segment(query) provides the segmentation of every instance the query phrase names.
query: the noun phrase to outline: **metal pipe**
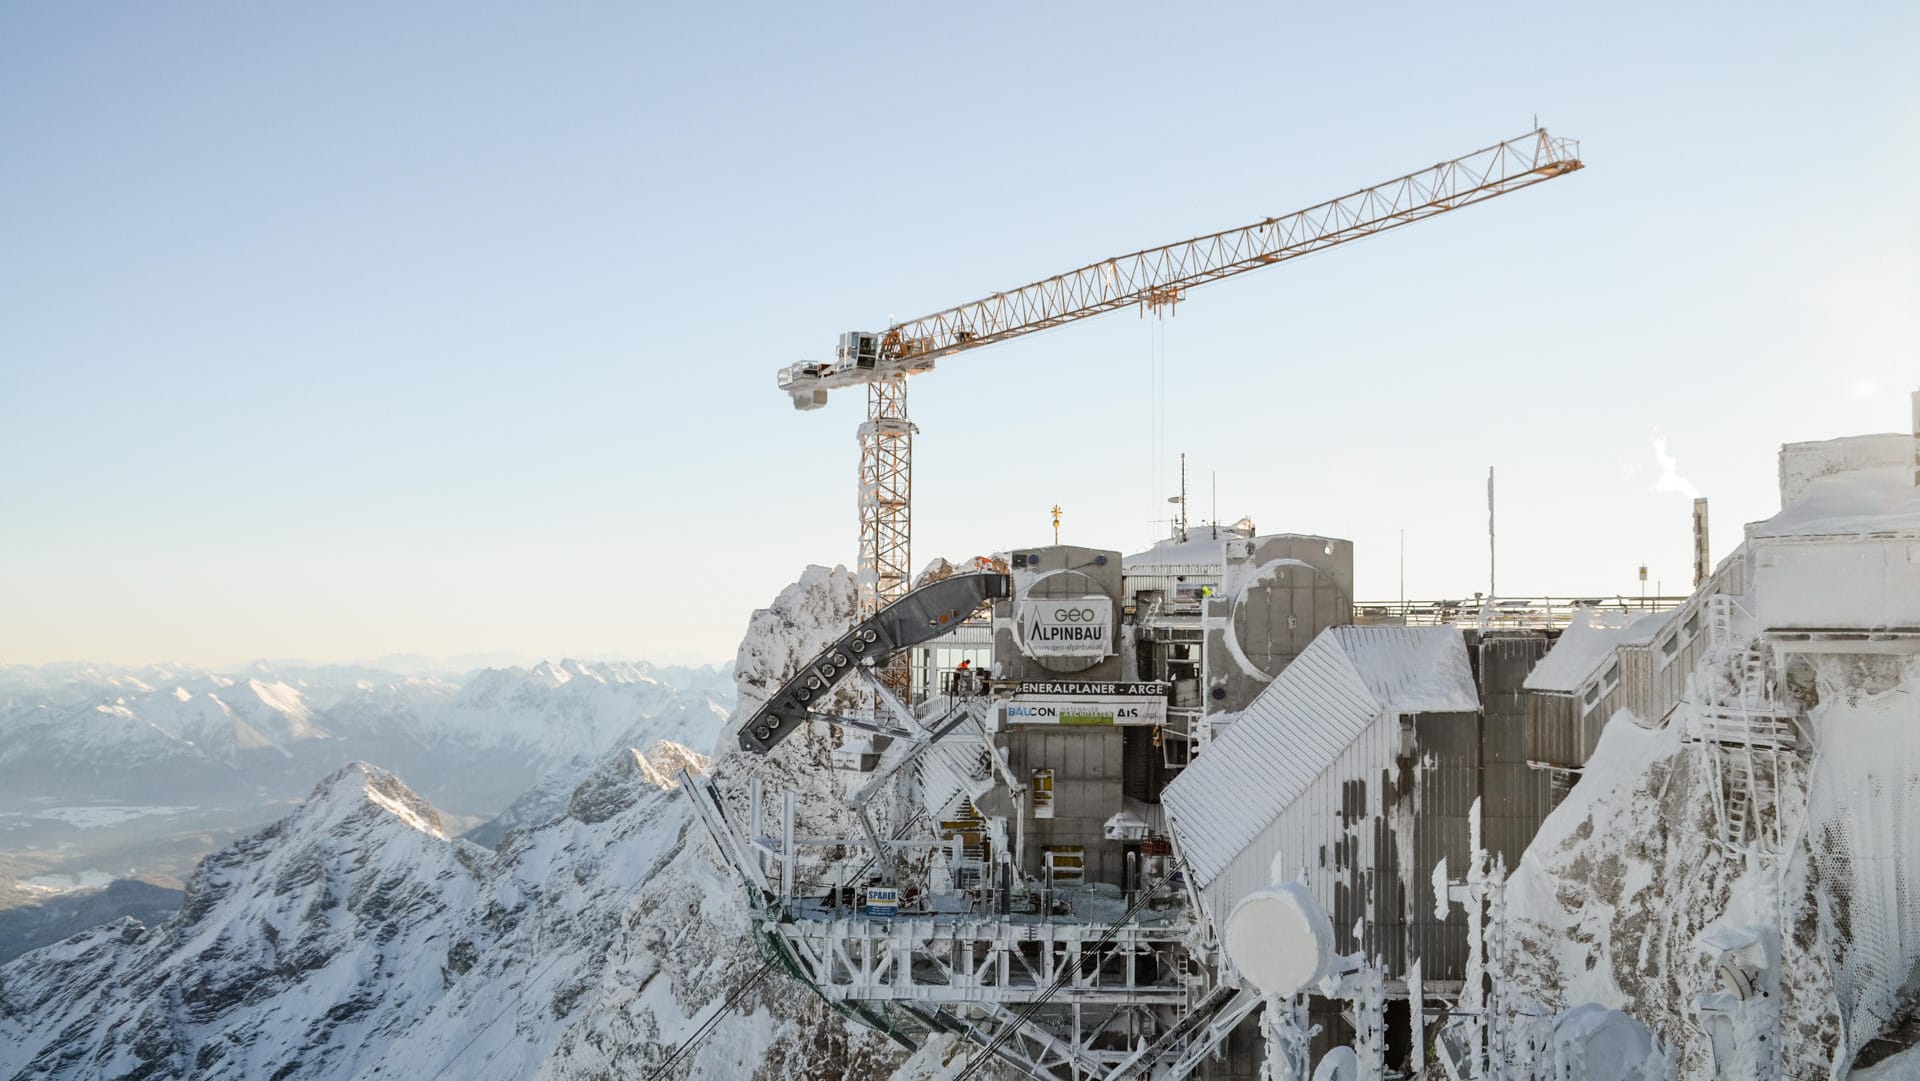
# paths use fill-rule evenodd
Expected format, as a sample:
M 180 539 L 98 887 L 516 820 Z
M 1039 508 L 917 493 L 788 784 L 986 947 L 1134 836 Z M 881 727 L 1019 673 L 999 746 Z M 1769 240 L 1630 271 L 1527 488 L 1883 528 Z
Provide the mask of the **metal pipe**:
M 1693 502 L 1693 567 L 1694 571 L 1693 586 L 1697 589 L 1707 580 L 1712 570 L 1709 545 L 1708 520 L 1708 501 L 1704 498 L 1696 498 Z
M 795 793 L 789 789 L 783 792 L 782 819 L 782 854 L 781 877 L 783 904 L 790 908 L 793 898 L 795 876 L 794 841 L 795 834 L 796 802 Z

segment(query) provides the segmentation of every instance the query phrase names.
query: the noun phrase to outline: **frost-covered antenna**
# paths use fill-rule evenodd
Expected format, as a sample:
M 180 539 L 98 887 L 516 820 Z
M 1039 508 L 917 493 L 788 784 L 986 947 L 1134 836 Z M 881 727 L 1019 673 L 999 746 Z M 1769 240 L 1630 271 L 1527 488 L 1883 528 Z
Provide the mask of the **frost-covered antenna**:
M 1489 583 L 1487 595 L 1490 604 L 1496 595 L 1496 543 L 1495 520 L 1495 470 L 1493 466 L 1489 466 L 1487 485 L 1489 552 Z
M 1171 539 L 1184 543 L 1188 538 L 1186 466 L 1186 456 L 1183 451 L 1180 457 L 1180 488 L 1178 494 L 1167 497 L 1167 503 L 1179 506 L 1178 514 L 1171 521 Z

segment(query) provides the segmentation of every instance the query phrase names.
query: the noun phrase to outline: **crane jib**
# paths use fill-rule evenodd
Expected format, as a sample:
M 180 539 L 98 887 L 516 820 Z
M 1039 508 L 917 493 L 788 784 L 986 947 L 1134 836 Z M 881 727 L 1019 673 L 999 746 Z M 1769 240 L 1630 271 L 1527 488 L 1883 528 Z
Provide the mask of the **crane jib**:
M 1551 137 L 1543 127 L 1527 134 L 1286 215 L 1113 258 L 875 332 L 856 331 L 843 334 L 832 362 L 801 362 L 780 370 L 776 381 L 798 410 L 822 409 L 832 389 L 865 386 L 868 398 L 867 421 L 860 430 L 859 508 L 862 611 L 872 612 L 903 595 L 911 575 L 912 427 L 906 408 L 907 377 L 931 370 L 938 359 L 1128 307 L 1159 314 L 1173 310 L 1195 287 L 1398 228 L 1581 170 L 1578 142 Z
M 1541 128 L 1479 151 L 1280 217 L 1095 262 L 1075 270 L 893 326 L 870 337 L 879 345 L 875 353 L 853 362 L 843 357 L 829 364 L 798 364 L 782 370 L 778 381 L 802 409 L 818 407 L 826 390 L 927 370 L 935 359 L 1134 305 L 1154 310 L 1176 304 L 1191 288 L 1391 229 L 1583 169 L 1576 140 L 1555 139 Z

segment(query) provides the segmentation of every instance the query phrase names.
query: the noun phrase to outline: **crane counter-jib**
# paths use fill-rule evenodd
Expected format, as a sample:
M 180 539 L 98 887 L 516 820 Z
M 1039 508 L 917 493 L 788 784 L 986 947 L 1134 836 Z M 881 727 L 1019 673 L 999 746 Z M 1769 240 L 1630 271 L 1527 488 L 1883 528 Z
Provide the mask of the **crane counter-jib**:
M 891 326 L 883 332 L 844 333 L 831 363 L 802 362 L 780 370 L 777 382 L 802 410 L 823 406 L 827 391 L 930 370 L 939 358 L 1127 307 L 1170 308 L 1194 287 L 1416 222 L 1582 169 L 1577 141 L 1553 138 L 1542 129 L 1283 216 L 1106 259 L 1008 291 Z

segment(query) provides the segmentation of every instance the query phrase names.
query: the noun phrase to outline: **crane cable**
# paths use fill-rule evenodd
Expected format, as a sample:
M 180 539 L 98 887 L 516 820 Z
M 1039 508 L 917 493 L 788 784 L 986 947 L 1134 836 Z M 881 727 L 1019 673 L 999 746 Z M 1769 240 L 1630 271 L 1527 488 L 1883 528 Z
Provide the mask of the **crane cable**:
M 1084 953 L 1082 958 L 1069 965 L 1063 965 L 1060 973 L 1039 997 L 1030 1003 L 1011 1025 L 1003 1026 L 986 1046 L 972 1058 L 951 1081 L 965 1081 L 978 1071 L 1016 1029 L 1025 1026 L 1033 1017 L 1064 985 L 1085 960 Z M 1181 868 L 1178 860 L 1170 862 L 1167 872 L 1149 886 L 1119 920 L 1112 924 L 1094 944 L 1093 952 L 1097 955 L 1118 933 Z
M 742 984 L 685 1040 L 658 1066 L 646 1076 L 646 1081 L 654 1081 L 665 1076 L 666 1072 L 703 1041 L 717 1026 L 719 1021 L 726 1016 L 737 1002 L 761 983 L 777 964 L 777 959 L 769 959 Z

